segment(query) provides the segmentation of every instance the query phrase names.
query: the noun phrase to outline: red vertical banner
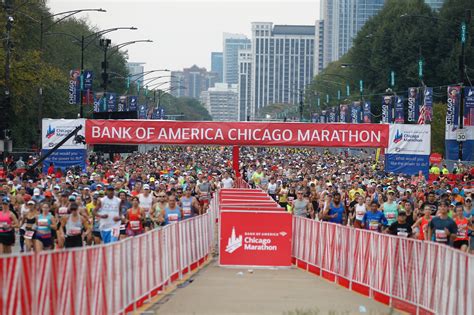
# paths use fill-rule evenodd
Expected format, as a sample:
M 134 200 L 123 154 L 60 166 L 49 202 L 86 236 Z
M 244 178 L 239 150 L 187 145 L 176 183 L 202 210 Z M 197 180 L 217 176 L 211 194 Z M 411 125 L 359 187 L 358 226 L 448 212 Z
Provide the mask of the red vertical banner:
M 233 155 L 232 153 L 233 161 L 233 168 L 235 172 L 236 178 L 237 178 L 241 177 L 239 169 L 239 158 L 240 150 L 239 146 L 233 146 Z

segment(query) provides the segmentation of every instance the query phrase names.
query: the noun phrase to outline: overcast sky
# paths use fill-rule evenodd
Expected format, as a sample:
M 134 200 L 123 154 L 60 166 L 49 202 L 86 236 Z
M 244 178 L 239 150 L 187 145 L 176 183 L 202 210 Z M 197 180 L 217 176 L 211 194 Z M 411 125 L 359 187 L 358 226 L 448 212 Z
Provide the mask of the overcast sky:
M 154 43 L 138 43 L 127 47 L 130 62 L 145 62 L 147 70 L 167 68 L 173 70 L 178 70 L 196 64 L 210 70 L 210 55 L 212 51 L 222 51 L 222 32 L 246 34 L 250 39 L 251 27 L 251 22 L 272 22 L 276 24 L 287 24 L 314 25 L 315 21 L 319 18 L 320 0 L 288 0 L 280 1 L 260 0 L 256 1 L 250 0 L 235 1 L 227 0 L 209 1 L 187 0 L 79 0 L 48 0 L 47 4 L 54 13 L 75 9 L 94 8 L 105 8 L 106 13 L 94 12 L 77 16 L 87 18 L 90 23 L 101 29 L 123 26 L 136 26 L 138 31 L 117 31 L 109 34 L 114 43 L 120 43 L 133 40 L 144 39 L 152 39 Z

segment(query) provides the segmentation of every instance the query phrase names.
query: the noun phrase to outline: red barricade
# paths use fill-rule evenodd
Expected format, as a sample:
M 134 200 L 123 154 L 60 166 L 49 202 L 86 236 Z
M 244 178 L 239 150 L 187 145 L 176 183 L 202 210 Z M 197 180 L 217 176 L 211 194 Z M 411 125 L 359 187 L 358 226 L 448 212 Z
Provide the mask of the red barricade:
M 112 244 L 69 250 L 0 257 L 0 284 L 2 291 L 0 298 L 0 314 L 122 314 L 130 312 L 141 306 L 145 301 L 161 292 L 166 286 L 204 263 L 210 252 L 214 235 L 215 209 L 212 205 L 209 213 L 152 231 L 143 235 Z
M 474 314 L 474 305 L 472 297 L 474 296 L 474 256 L 444 245 L 397 237 L 329 223 L 293 217 L 293 260 L 297 266 L 386 304 L 413 314 Z

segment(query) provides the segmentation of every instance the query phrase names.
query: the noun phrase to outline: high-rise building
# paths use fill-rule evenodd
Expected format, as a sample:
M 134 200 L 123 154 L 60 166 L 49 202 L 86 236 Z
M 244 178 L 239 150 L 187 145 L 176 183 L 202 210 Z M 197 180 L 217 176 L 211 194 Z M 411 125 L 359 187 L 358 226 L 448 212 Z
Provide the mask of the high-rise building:
M 315 30 L 315 47 L 314 51 L 315 53 L 314 74 L 316 75 L 323 70 L 324 66 L 324 21 L 322 20 L 318 20 L 316 21 Z
M 144 72 L 144 67 L 145 63 L 143 62 L 127 62 L 127 67 L 129 72 L 130 80 L 133 82 L 139 82 L 141 86 L 142 85 L 143 81 L 143 78 L 139 77 L 142 76 Z
M 202 91 L 200 101 L 208 111 L 214 121 L 238 121 L 238 88 L 237 84 L 217 83 L 214 87 L 210 88 L 206 91 Z
M 353 39 L 361 28 L 369 18 L 378 13 L 383 7 L 385 0 L 321 0 L 321 16 L 324 23 L 324 68 L 331 62 L 339 59 L 351 48 Z
M 439 10 L 443 5 L 444 4 L 444 0 L 425 0 L 425 3 L 429 5 L 431 8 L 435 10 Z
M 252 62 L 252 53 L 251 49 L 246 49 L 244 50 L 239 50 L 238 53 L 239 77 L 238 84 L 239 91 L 238 100 L 239 107 L 238 108 L 238 117 L 239 121 L 246 121 L 248 116 L 250 116 L 251 102 L 251 94 L 252 88 L 251 84 Z
M 245 35 L 239 34 L 224 33 L 223 36 L 223 82 L 231 84 L 238 84 L 238 51 L 241 49 L 250 49 L 251 42 Z
M 221 52 L 211 52 L 211 72 L 217 73 L 218 77 L 216 83 L 219 82 L 223 82 L 223 53 Z
M 315 48 L 315 25 L 274 25 L 270 22 L 253 22 L 252 27 L 252 68 L 251 79 L 252 83 L 251 102 L 251 118 L 258 116 L 261 108 L 267 105 L 277 103 L 298 104 L 300 93 L 304 91 L 314 76 Z
M 208 72 L 206 68 L 201 68 L 196 65 L 191 66 L 193 67 L 183 69 L 183 71 L 172 71 L 171 74 L 172 78 L 170 86 L 171 94 L 176 97 L 181 97 L 183 96 L 198 99 L 200 98 L 201 92 L 205 91 L 211 87 L 215 87 L 214 86 L 217 80 L 218 75 L 212 72 Z

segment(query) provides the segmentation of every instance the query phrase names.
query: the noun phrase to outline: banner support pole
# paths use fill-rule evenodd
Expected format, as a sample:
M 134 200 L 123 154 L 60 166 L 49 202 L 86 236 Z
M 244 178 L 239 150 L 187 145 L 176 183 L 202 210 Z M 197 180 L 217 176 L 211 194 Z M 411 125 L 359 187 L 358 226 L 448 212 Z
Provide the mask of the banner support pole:
M 235 173 L 236 177 L 236 178 L 240 178 L 241 176 L 239 169 L 239 162 L 240 158 L 239 157 L 240 151 L 240 147 L 235 145 L 236 146 L 233 146 L 232 156 L 233 158 L 233 169 Z

